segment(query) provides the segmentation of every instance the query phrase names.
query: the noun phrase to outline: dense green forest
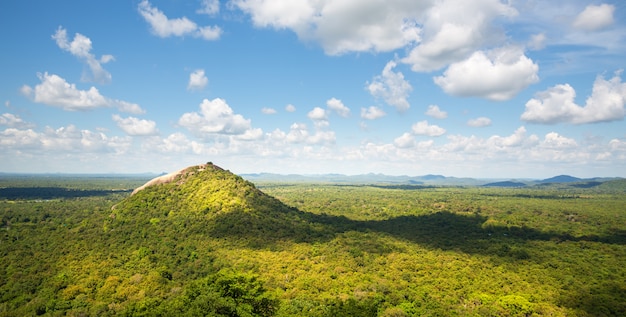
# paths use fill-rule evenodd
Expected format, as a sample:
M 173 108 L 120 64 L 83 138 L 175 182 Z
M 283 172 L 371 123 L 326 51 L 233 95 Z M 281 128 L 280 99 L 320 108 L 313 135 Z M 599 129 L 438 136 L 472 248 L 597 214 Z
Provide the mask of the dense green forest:
M 622 179 L 591 186 L 546 185 L 521 188 L 451 187 L 376 184 L 368 185 L 253 183 L 211 164 L 189 168 L 170 182 L 146 188 L 131 196 L 130 191 L 148 180 L 144 178 L 3 177 L 0 186 L 0 316 L 468 316 L 626 316 L 626 187 Z

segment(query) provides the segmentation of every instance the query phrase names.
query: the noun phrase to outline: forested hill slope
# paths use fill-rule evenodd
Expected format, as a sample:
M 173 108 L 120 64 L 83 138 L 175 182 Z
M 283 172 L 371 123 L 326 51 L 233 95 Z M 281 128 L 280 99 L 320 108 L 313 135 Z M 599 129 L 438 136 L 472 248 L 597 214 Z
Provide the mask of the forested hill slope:
M 233 173 L 211 163 L 192 166 L 170 174 L 155 178 L 137 189 L 128 197 L 113 207 L 111 225 L 116 226 L 131 223 L 141 224 L 147 222 L 158 223 L 161 229 L 169 228 L 164 234 L 169 235 L 173 234 L 182 235 L 190 232 L 207 234 L 216 237 L 228 237 L 245 244 L 257 244 L 287 237 L 299 241 L 319 238 L 333 232 L 333 228 L 320 224 L 320 219 L 313 220 L 314 215 L 302 212 L 294 208 L 287 206 L 277 199 L 262 192 L 252 183 Z
M 258 190 L 252 183 L 238 176 L 211 163 L 188 167 L 179 171 L 158 177 L 148 182 L 134 191 L 132 195 L 113 208 L 121 213 L 145 210 L 145 208 L 156 209 L 178 213 L 192 212 L 209 213 L 221 213 L 233 211 L 255 211 L 266 208 L 268 204 L 275 208 L 285 208 L 279 202 Z

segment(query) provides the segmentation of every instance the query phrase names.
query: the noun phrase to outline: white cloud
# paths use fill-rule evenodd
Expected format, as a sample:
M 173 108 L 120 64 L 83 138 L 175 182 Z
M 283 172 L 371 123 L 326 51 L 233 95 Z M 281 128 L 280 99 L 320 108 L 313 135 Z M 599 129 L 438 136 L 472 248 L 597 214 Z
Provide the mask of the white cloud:
M 397 49 L 420 40 L 420 28 L 414 20 L 426 9 L 428 3 L 420 1 L 393 0 L 389 1 L 358 1 L 354 0 L 342 1 L 289 0 L 285 1 L 267 0 L 234 0 L 233 4 L 243 11 L 249 14 L 257 27 L 270 27 L 278 29 L 289 29 L 296 33 L 301 40 L 319 42 L 327 54 L 334 55 L 349 52 L 376 51 L 389 51 Z
M 251 121 L 239 114 L 235 114 L 230 106 L 223 99 L 217 98 L 212 100 L 204 99 L 200 105 L 200 111 L 183 114 L 178 121 L 178 125 L 186 128 L 194 134 L 204 138 L 209 137 L 213 137 L 220 134 L 233 135 L 240 135 L 244 134 L 251 129 Z
M 487 144 L 489 144 L 491 148 L 496 147 L 500 149 L 504 147 L 508 148 L 513 147 L 521 146 L 525 142 L 529 140 L 532 143 L 534 143 L 534 136 L 530 140 L 526 136 L 526 129 L 522 126 L 516 130 L 513 134 L 507 137 L 502 137 L 495 135 L 491 137 L 487 140 Z
M 316 107 L 307 114 L 308 118 L 314 121 L 321 120 L 326 120 L 327 118 L 327 113 L 325 109 L 318 107 Z
M 310 133 L 306 124 L 300 123 L 295 123 L 291 125 L 288 134 L 278 129 L 267 135 L 271 141 L 278 142 L 285 141 L 290 144 L 322 145 L 326 145 L 333 144 L 337 138 L 334 131 L 317 130 L 314 134 Z M 283 150 L 287 150 L 283 144 L 273 144 L 271 148 L 280 148 Z M 296 150 L 292 148 L 291 151 Z
M 26 130 L 14 128 L 10 128 L 3 130 L 0 134 L 0 145 L 4 149 L 10 149 L 14 148 L 21 149 L 25 149 L 34 147 L 40 145 L 41 141 L 40 135 L 31 129 L 26 129 Z
M 335 98 L 331 98 L 326 102 L 328 109 L 329 109 L 333 111 L 342 117 L 348 117 L 350 114 L 350 109 L 343 104 L 341 100 Z
M 395 61 L 389 61 L 386 65 L 380 75 L 374 77 L 371 83 L 366 86 L 371 95 L 377 98 L 381 98 L 388 104 L 394 107 L 399 111 L 404 111 L 406 110 L 411 106 L 407 100 L 409 94 L 412 90 L 412 86 L 404 78 L 403 74 L 400 72 L 394 72 L 393 70 L 396 66 Z
M 471 127 L 483 127 L 490 126 L 492 123 L 491 119 L 490 119 L 486 117 L 479 117 L 477 118 L 468 120 L 467 125 Z
M 578 145 L 576 141 L 572 139 L 562 136 L 555 132 L 549 132 L 545 137 L 541 144 L 542 147 L 559 150 L 562 149 L 574 148 Z
M 205 74 L 205 71 L 202 69 L 197 69 L 190 74 L 187 88 L 188 90 L 197 91 L 204 89 L 208 83 L 208 79 Z
M 314 109 L 310 111 L 307 115 L 307 117 L 313 121 L 317 129 L 321 129 L 329 126 L 328 116 L 328 112 L 324 109 L 319 107 L 315 107 Z
M 447 160 L 482 161 L 489 159 L 495 162 L 510 160 L 517 162 L 521 162 L 529 160 L 536 160 L 539 156 L 545 155 L 537 148 L 543 146 L 536 135 L 527 135 L 526 129 L 522 126 L 515 130 L 511 135 L 503 137 L 498 135 L 494 135 L 486 139 L 474 136 L 452 135 L 448 136 L 448 142 L 437 149 L 438 155 Z M 489 169 L 496 166 L 489 165 Z
M 619 151 L 624 153 L 625 155 L 626 153 L 626 140 L 613 139 L 609 141 L 609 147 L 611 151 Z
M 336 136 L 334 131 L 321 131 L 317 130 L 315 134 L 311 135 L 307 138 L 307 143 L 310 144 L 332 144 L 336 141 Z
M 613 15 L 615 10 L 615 6 L 607 4 L 602 4 L 598 5 L 589 5 L 577 16 L 572 25 L 576 28 L 581 30 L 588 31 L 595 31 L 603 29 L 613 24 L 614 23 L 614 19 Z
M 101 56 L 100 61 L 101 63 L 105 64 L 111 61 L 114 61 L 115 59 L 113 55 L 106 54 Z
M 18 116 L 10 113 L 3 113 L 0 117 L 0 125 L 6 126 L 10 128 L 30 128 L 34 126 L 32 123 L 28 123 Z
M 482 45 L 499 40 L 504 37 L 503 32 L 490 24 L 499 17 L 511 18 L 518 14 L 511 4 L 496 0 L 458 1 L 452 0 L 436 1 L 424 15 L 422 38 L 421 43 L 413 48 L 407 56 L 400 61 L 410 64 L 413 71 L 420 72 L 426 72 L 440 69 L 451 63 L 462 60 Z
M 108 99 L 110 105 L 116 107 L 119 111 L 127 113 L 136 114 L 141 114 L 145 113 L 145 110 L 144 110 L 137 104 L 124 101 L 120 100 L 114 100 Z
M 264 107 L 261 109 L 261 112 L 264 114 L 272 115 L 270 114 L 276 114 L 276 110 L 272 108 Z
M 475 96 L 499 101 L 511 99 L 522 90 L 539 80 L 537 73 L 540 67 L 525 55 L 521 49 L 514 47 L 504 47 L 486 52 L 478 51 L 473 54 L 466 60 L 450 65 L 443 75 L 434 77 L 434 82 L 442 88 L 446 93 L 458 96 Z
M 13 149 L 21 152 L 26 151 L 33 154 L 39 154 L 44 150 L 46 157 L 59 153 L 65 156 L 72 154 L 89 155 L 88 153 L 98 153 L 109 152 L 120 153 L 125 151 L 130 145 L 130 140 L 127 138 L 113 137 L 107 137 L 104 133 L 87 130 L 80 130 L 73 125 L 54 129 L 50 127 L 46 127 L 43 132 L 37 132 L 31 129 L 24 130 L 12 128 L 4 130 L 0 134 L 0 147 L 7 149 Z
M 222 33 L 222 29 L 220 27 L 216 26 L 205 26 L 203 27 L 199 27 L 197 31 L 194 35 L 195 37 L 199 37 L 205 40 L 215 40 L 219 39 Z
M 532 50 L 539 50 L 544 49 L 547 38 L 545 33 L 540 33 L 532 35 L 528 43 L 527 44 L 528 48 Z
M 89 67 L 91 72 L 91 76 L 83 75 L 83 81 L 93 81 L 101 83 L 107 83 L 111 81 L 111 74 L 102 68 L 102 64 L 115 60 L 112 55 L 103 55 L 99 61 L 91 52 L 92 43 L 89 38 L 79 33 L 75 34 L 74 39 L 70 42 L 67 37 L 67 30 L 61 27 L 60 26 L 52 37 L 60 48 L 71 53 L 71 54 L 84 61 Z
M 402 135 L 394 140 L 394 145 L 399 148 L 407 148 L 414 147 L 416 143 L 415 141 L 415 137 L 411 134 L 407 132 Z
M 621 71 L 616 73 L 614 77 L 609 80 L 605 80 L 603 76 L 597 76 L 593 86 L 592 95 L 588 97 L 584 106 L 580 106 L 575 103 L 576 91 L 568 84 L 563 84 L 557 85 L 539 93 L 532 99 L 526 103 L 524 112 L 521 116 L 522 120 L 535 123 L 551 124 L 563 122 L 567 123 L 578 124 L 604 122 L 620 120 L 624 118 L 626 112 L 624 106 L 626 102 L 626 83 L 621 83 Z
M 253 141 L 262 139 L 264 137 L 263 130 L 259 128 L 254 128 L 256 129 L 249 129 L 247 130 L 242 134 L 232 136 L 230 137 L 237 140 L 248 141 Z
M 106 98 L 99 93 L 98 89 L 92 86 L 89 90 L 80 90 L 76 88 L 75 84 L 70 84 L 57 75 L 53 74 L 49 75 L 47 72 L 43 74 L 37 74 L 42 83 L 35 86 L 35 88 L 25 85 L 21 89 L 22 94 L 30 98 L 35 102 L 58 107 L 67 111 L 78 111 L 91 110 L 104 107 L 117 107 L 120 111 L 138 114 L 144 112 L 139 105 L 115 99 Z
M 369 120 L 374 120 L 385 116 L 386 114 L 383 110 L 375 106 L 371 106 L 367 108 L 361 108 L 361 118 Z
M 219 0 L 201 0 L 201 8 L 196 11 L 197 13 L 210 15 L 211 16 L 218 14 L 220 10 L 220 5 Z
M 187 136 L 179 132 L 171 134 L 165 138 L 153 138 L 151 143 L 147 144 L 147 146 L 155 148 L 158 151 L 164 153 L 181 153 L 188 152 L 191 148 L 191 144 L 193 141 L 188 140 Z
M 440 136 L 444 134 L 445 134 L 446 130 L 436 125 L 430 125 L 429 126 L 428 121 L 424 120 L 416 123 L 412 126 L 412 132 L 417 135 L 434 136 Z
M 123 118 L 118 115 L 113 115 L 112 118 L 121 129 L 127 134 L 131 136 L 146 136 L 159 134 L 156 128 L 156 123 L 150 120 L 140 119 L 133 117 Z
M 425 114 L 434 118 L 440 119 L 444 119 L 448 116 L 447 112 L 443 111 L 436 105 L 429 105 L 427 110 L 425 113 Z
M 301 123 L 295 123 L 290 126 L 290 130 L 289 133 L 284 136 L 288 142 L 292 143 L 296 143 L 303 142 L 307 139 L 309 135 L 308 130 L 306 125 Z
M 221 36 L 222 30 L 217 26 L 209 26 L 201 27 L 191 20 L 186 17 L 170 19 L 161 11 L 151 5 L 149 1 L 144 0 L 138 4 L 138 10 L 142 17 L 150 24 L 152 32 L 159 37 L 182 36 L 189 35 L 207 40 L 216 40 Z
M 320 43 L 326 54 L 334 55 L 352 52 L 388 52 L 403 48 L 411 51 L 406 57 L 401 59 L 402 63 L 411 64 L 413 71 L 432 71 L 466 58 L 474 51 L 485 45 L 493 45 L 507 38 L 502 28 L 498 26 L 503 18 L 515 18 L 518 13 L 511 3 L 498 0 L 479 0 L 459 2 L 455 0 L 427 1 L 393 0 L 388 1 L 370 0 L 321 1 L 313 0 L 234 0 L 230 3 L 249 15 L 256 27 L 292 30 L 302 41 Z
M 296 111 L 296 107 L 294 105 L 290 104 L 289 104 L 285 106 L 285 110 L 288 112 L 294 112 Z

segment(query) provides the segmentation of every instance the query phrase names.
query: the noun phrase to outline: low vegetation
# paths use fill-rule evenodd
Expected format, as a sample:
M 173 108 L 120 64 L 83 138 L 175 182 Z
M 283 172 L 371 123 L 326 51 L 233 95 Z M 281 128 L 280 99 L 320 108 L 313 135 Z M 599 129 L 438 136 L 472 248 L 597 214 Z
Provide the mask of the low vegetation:
M 566 187 L 549 186 L 517 188 L 307 184 L 261 183 L 256 185 L 211 164 L 186 170 L 170 182 L 146 188 L 131 196 L 131 190 L 147 180 L 138 178 L 133 180 L 55 179 L 43 183 L 38 179 L 0 180 L 0 311 L 0 316 L 119 316 L 560 316 L 626 316 L 626 197 L 622 181 L 617 180 L 590 187 Z

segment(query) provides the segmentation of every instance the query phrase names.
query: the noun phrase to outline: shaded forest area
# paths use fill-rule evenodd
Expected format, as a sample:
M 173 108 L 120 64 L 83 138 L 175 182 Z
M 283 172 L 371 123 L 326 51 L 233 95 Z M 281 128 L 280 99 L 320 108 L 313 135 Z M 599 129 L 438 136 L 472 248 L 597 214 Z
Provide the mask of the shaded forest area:
M 626 316 L 626 192 L 611 188 L 503 188 L 407 186 L 366 186 L 264 183 L 257 186 L 267 197 L 254 192 L 241 179 L 220 187 L 245 192 L 244 196 L 228 196 L 220 190 L 211 195 L 210 208 L 198 205 L 185 212 L 177 208 L 189 194 L 172 195 L 170 189 L 148 191 L 138 198 L 128 200 L 130 186 L 124 188 L 118 180 L 113 181 L 57 180 L 54 186 L 23 182 L 7 192 L 23 190 L 22 195 L 0 196 L 0 301 L 0 316 L 30 315 L 135 316 L 455 316 Z

